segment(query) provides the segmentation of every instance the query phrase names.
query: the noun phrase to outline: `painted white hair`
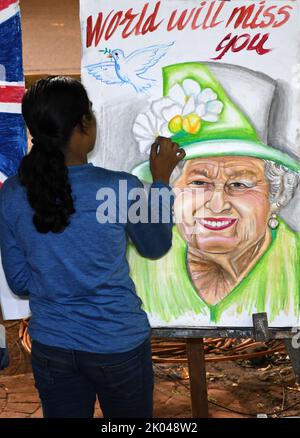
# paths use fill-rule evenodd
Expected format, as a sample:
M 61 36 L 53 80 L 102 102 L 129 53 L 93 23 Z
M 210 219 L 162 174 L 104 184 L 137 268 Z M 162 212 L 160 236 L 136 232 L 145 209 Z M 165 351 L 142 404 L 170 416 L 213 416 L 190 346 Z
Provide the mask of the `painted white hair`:
M 291 200 L 295 194 L 297 188 L 300 182 L 300 177 L 299 173 L 294 172 L 290 170 L 286 167 L 280 164 L 276 163 L 272 161 L 264 160 L 265 164 L 265 176 L 269 183 L 269 199 L 272 204 L 277 204 L 278 208 L 281 208 L 287 205 Z
M 286 167 L 280 164 L 276 163 L 272 161 L 264 160 L 265 166 L 265 174 L 266 178 L 269 183 L 269 199 L 271 204 L 277 204 L 278 210 L 282 208 L 288 204 L 291 200 L 295 194 L 296 190 L 300 183 L 300 174 L 290 170 Z M 180 175 L 183 169 L 185 162 L 183 161 L 179 163 L 179 164 L 172 175 L 172 182 L 174 182 Z

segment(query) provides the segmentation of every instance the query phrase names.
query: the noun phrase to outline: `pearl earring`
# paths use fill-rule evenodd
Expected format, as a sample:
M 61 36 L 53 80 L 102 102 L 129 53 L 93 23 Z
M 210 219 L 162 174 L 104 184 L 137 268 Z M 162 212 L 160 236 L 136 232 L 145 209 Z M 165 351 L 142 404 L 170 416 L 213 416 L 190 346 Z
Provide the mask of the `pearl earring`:
M 272 229 L 274 230 L 278 227 L 279 223 L 278 218 L 277 220 L 277 216 L 274 212 L 271 216 L 271 217 L 268 222 L 268 226 Z

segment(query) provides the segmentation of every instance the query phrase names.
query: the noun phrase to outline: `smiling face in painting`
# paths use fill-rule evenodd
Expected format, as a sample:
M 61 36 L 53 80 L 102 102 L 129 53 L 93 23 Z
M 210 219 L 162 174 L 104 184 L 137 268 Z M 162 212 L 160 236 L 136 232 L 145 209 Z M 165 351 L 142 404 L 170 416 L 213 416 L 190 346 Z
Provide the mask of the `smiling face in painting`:
M 225 254 L 242 252 L 260 240 L 266 233 L 268 221 L 271 214 L 271 207 L 269 199 L 269 186 L 265 177 L 264 162 L 257 158 L 233 156 L 235 157 L 217 157 L 193 159 L 186 162 L 182 174 L 175 183 L 177 194 L 174 208 L 177 225 L 182 235 L 189 245 L 203 253 Z

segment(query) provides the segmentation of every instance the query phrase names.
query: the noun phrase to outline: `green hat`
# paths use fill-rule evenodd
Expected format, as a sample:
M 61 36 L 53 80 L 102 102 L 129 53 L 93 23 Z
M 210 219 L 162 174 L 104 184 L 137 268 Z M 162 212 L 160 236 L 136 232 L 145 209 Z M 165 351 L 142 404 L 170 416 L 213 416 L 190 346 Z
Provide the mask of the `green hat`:
M 249 119 L 228 96 L 221 84 L 212 73 L 207 65 L 196 62 L 185 63 L 172 65 L 163 68 L 163 93 L 164 97 L 152 105 L 154 110 L 152 114 L 147 113 L 149 119 L 161 116 L 162 120 L 157 120 L 156 124 L 162 126 L 162 122 L 166 122 L 160 135 L 167 136 L 184 148 L 186 154 L 185 161 L 195 158 L 225 156 L 246 156 L 269 160 L 279 163 L 296 172 L 300 172 L 300 164 L 298 160 L 283 152 L 262 142 Z M 147 182 L 151 182 L 152 178 L 148 160 L 134 168 L 132 173 Z M 186 104 L 183 100 L 180 107 L 180 100 L 185 95 Z M 161 115 L 157 112 L 161 108 Z M 187 89 L 190 95 L 186 94 Z

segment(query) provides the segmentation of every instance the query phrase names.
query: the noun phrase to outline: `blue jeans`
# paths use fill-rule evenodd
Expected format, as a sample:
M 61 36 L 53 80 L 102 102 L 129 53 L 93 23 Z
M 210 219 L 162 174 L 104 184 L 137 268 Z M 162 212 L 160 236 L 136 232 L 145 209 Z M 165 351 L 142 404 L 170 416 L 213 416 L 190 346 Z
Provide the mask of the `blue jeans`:
M 151 418 L 153 414 L 153 387 L 154 383 L 150 339 L 130 352 L 111 354 L 99 354 L 65 349 L 47 346 L 34 341 L 32 345 L 32 365 L 36 388 L 38 389 L 45 418 L 93 418 L 95 402 L 97 397 L 105 418 Z

